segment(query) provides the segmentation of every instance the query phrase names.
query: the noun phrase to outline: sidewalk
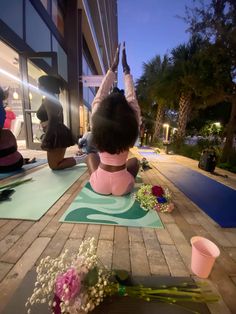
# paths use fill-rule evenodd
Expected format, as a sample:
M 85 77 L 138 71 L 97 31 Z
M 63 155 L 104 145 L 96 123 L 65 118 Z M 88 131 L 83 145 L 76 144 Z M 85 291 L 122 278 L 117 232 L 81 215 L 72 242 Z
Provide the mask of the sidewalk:
M 209 305 L 210 312 L 219 314 L 236 313 L 236 228 L 225 229 L 221 228 L 189 199 L 155 168 L 155 161 L 151 170 L 141 172 L 144 183 L 157 184 L 167 187 L 172 191 L 175 209 L 171 214 L 159 213 L 165 228 L 161 229 L 137 228 L 102 225 L 59 223 L 59 219 L 83 186 L 88 178 L 87 172 L 69 188 L 66 192 L 49 210 L 38 222 L 14 220 L 6 220 L 0 219 L 0 290 L 4 293 L 0 293 L 0 313 L 8 302 L 15 302 L 11 299 L 14 292 L 20 285 L 27 272 L 44 256 L 50 255 L 56 257 L 66 248 L 76 250 L 83 239 L 94 236 L 98 245 L 98 254 L 105 265 L 120 269 L 131 271 L 133 275 L 144 276 L 158 275 L 163 276 L 190 276 L 197 280 L 190 270 L 191 254 L 190 237 L 197 235 L 207 237 L 219 246 L 221 253 L 208 280 L 213 290 L 217 291 L 222 297 L 221 301 L 216 304 Z M 170 161 L 179 163 L 210 176 L 214 179 L 235 188 L 236 184 L 236 175 L 229 173 L 229 179 L 213 176 L 199 169 L 196 161 L 181 156 L 167 155 L 162 154 L 163 162 Z M 45 158 L 45 152 L 24 150 L 24 157 L 35 157 Z M 75 146 L 68 151 L 68 155 L 72 155 L 77 151 Z M 132 149 L 132 153 L 140 158 L 137 149 Z M 224 183 L 220 180 L 229 180 Z

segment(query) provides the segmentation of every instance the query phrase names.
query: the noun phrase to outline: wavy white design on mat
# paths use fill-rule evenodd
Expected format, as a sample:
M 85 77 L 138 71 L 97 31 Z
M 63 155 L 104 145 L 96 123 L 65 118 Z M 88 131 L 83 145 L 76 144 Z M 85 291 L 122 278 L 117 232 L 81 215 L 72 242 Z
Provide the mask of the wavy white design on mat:
M 78 208 L 86 207 L 95 209 L 104 213 L 113 214 L 115 209 L 116 210 L 116 214 L 123 213 L 130 209 L 134 203 L 134 198 L 130 197 L 123 197 L 105 196 L 106 200 L 106 203 L 101 203 L 101 201 L 99 195 L 88 189 L 89 188 L 84 187 L 80 194 L 74 201 L 72 206 L 70 207 L 70 211 L 71 211 Z M 97 203 L 83 202 L 81 201 L 84 200 L 84 195 L 89 198 L 95 200 L 97 199 Z
M 98 224 L 100 220 L 103 221 L 107 221 L 111 222 L 112 221 L 117 224 L 119 225 L 138 226 L 156 226 L 154 227 L 160 226 L 161 228 L 161 224 L 159 219 L 155 212 L 149 211 L 144 217 L 136 219 L 127 219 L 118 217 L 110 216 L 109 217 L 105 215 L 99 214 L 91 214 L 87 216 L 87 219 L 96 220 Z

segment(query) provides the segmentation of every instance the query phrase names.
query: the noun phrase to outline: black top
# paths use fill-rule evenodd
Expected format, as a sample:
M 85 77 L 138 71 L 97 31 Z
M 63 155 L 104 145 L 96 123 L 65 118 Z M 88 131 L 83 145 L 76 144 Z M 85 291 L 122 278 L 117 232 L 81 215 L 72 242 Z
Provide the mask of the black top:
M 71 146 L 75 144 L 75 140 L 72 135 L 70 130 L 63 123 L 63 108 L 60 103 L 56 101 L 54 102 L 48 99 L 44 99 L 41 105 L 36 114 L 38 118 L 41 122 L 48 122 L 47 126 L 44 128 L 45 134 L 42 141 L 42 149 L 47 150 L 58 148 L 65 148 Z

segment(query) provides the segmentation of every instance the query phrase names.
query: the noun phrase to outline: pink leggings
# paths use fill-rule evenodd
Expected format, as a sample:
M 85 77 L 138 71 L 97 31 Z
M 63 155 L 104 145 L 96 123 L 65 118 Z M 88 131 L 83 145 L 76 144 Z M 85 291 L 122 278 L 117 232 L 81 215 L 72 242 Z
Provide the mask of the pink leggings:
M 98 167 L 97 170 L 92 173 L 90 177 L 90 183 L 94 191 L 100 194 L 102 194 L 107 195 L 112 194 L 116 196 L 121 196 L 131 192 L 135 182 L 134 178 L 126 169 L 115 172 L 109 172 Z

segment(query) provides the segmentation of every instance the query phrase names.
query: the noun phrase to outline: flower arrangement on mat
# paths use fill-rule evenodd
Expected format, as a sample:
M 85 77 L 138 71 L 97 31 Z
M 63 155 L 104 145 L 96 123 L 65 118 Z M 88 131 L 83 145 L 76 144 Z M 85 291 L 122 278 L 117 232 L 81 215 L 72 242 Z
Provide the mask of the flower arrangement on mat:
M 155 210 L 159 212 L 172 212 L 174 208 L 174 204 L 171 201 L 171 195 L 170 191 L 166 188 L 164 189 L 160 186 L 154 185 L 156 186 L 154 186 L 147 184 L 143 184 L 139 189 L 135 195 L 135 197 L 140 203 L 143 208 L 147 210 Z
M 37 269 L 37 279 L 32 296 L 28 298 L 26 305 L 29 314 L 31 311 L 30 306 L 39 303 L 48 303 L 53 313 L 58 314 L 62 313 L 77 314 L 87 313 L 91 311 L 103 301 L 105 297 L 114 295 L 127 296 L 143 299 L 147 301 L 155 300 L 172 304 L 185 301 L 190 302 L 214 302 L 218 300 L 218 296 L 214 295 L 208 291 L 204 292 L 203 288 L 190 283 L 185 283 L 175 286 L 162 286 L 155 288 L 140 286 L 124 285 L 128 278 L 128 272 L 121 270 L 111 270 L 106 268 L 100 261 L 96 253 L 97 249 L 94 238 L 90 238 L 82 242 L 77 254 L 69 254 L 68 250 L 59 257 L 55 258 L 47 257 L 42 259 Z

